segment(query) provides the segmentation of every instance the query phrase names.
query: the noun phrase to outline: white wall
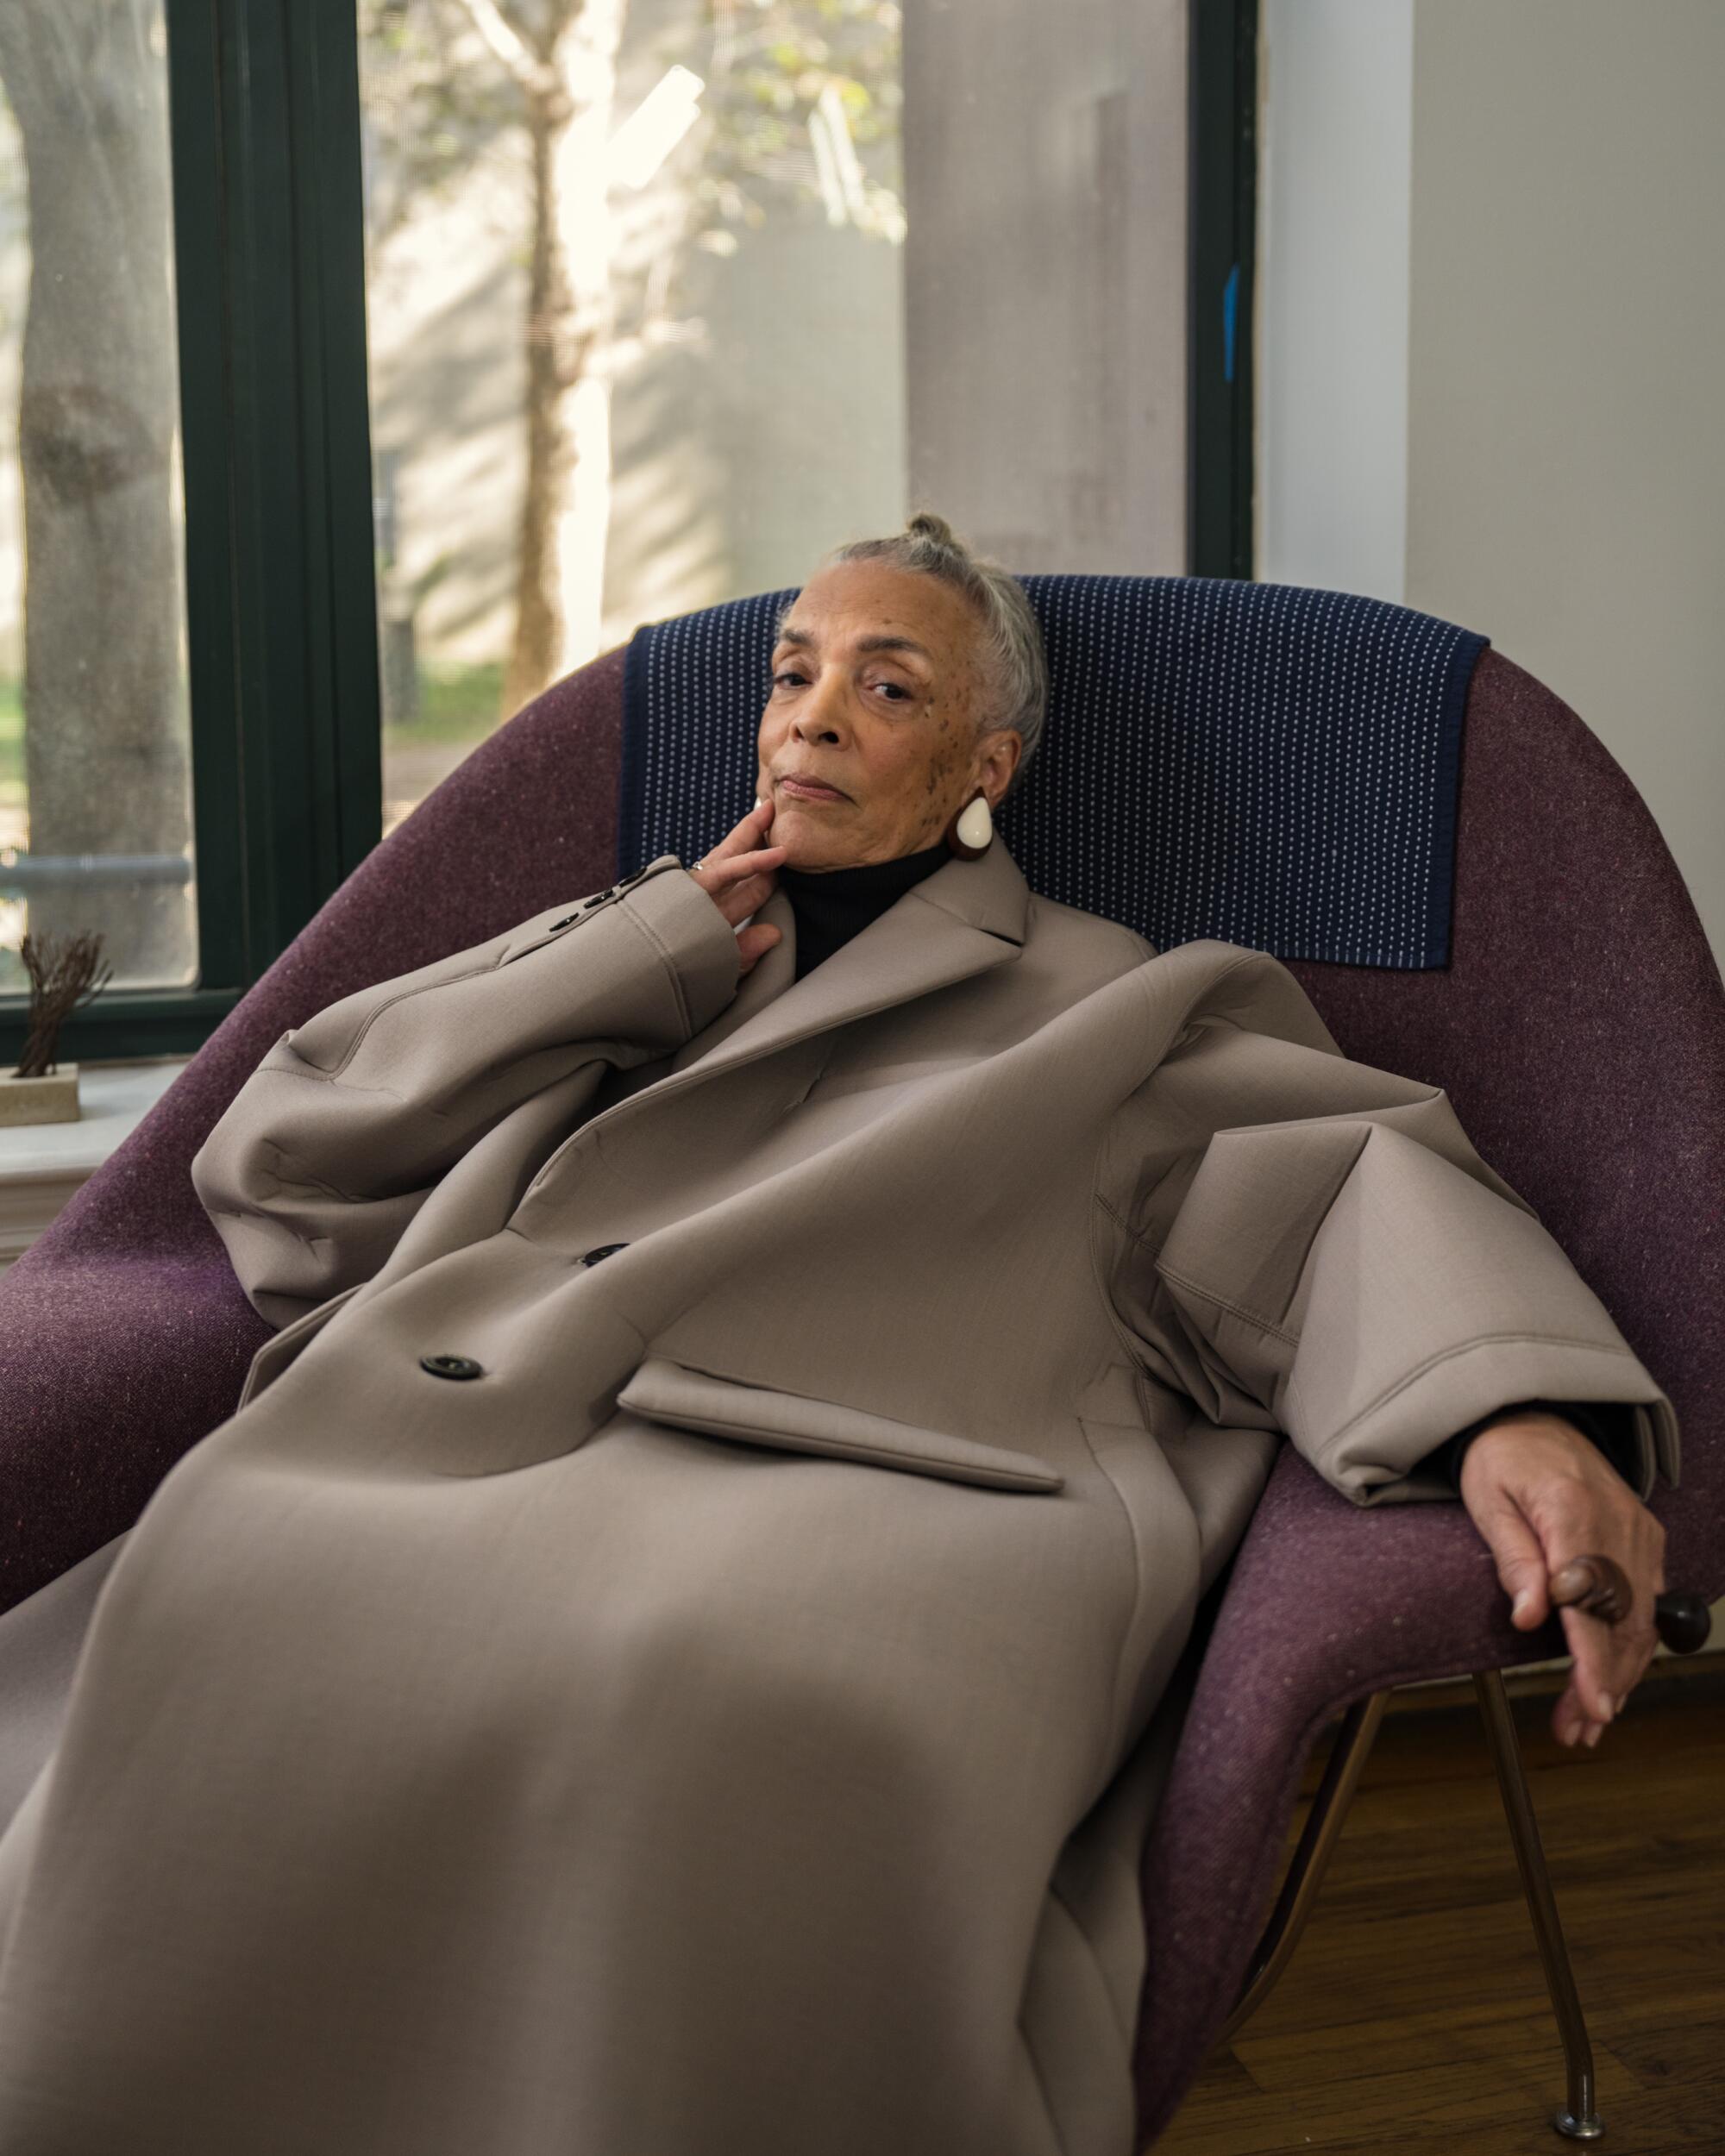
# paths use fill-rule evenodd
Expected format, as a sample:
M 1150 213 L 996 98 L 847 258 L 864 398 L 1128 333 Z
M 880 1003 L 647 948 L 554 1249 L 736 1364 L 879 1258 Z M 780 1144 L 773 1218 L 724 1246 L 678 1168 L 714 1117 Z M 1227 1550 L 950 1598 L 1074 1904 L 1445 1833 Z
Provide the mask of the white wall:
M 1725 422 L 1717 381 L 1725 335 L 1724 6 L 1717 0 L 1265 0 L 1267 137 L 1261 188 L 1259 576 L 1371 592 L 1476 627 L 1570 702 L 1625 768 L 1660 824 L 1719 954 L 1725 943 Z
M 1719 385 L 1725 344 L 1725 7 L 1717 0 L 1418 0 L 1414 56 L 1412 321 L 1408 451 L 1408 602 L 1477 627 L 1571 704 L 1624 767 L 1661 825 L 1714 942 L 1725 944 L 1725 417 Z
M 1414 0 L 1264 0 L 1261 56 L 1264 102 L 1258 237 L 1258 573 L 1262 578 L 1403 599 L 1406 571 L 1410 147 Z

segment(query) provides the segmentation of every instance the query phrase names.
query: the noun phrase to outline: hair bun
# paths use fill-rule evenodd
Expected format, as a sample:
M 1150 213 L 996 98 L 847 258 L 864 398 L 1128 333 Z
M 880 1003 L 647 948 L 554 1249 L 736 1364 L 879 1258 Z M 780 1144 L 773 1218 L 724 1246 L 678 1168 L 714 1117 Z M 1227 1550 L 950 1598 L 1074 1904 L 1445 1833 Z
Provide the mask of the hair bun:
M 919 511 L 910 517 L 906 530 L 912 535 L 925 537 L 938 544 L 956 548 L 958 544 L 952 529 L 945 519 L 930 511 Z

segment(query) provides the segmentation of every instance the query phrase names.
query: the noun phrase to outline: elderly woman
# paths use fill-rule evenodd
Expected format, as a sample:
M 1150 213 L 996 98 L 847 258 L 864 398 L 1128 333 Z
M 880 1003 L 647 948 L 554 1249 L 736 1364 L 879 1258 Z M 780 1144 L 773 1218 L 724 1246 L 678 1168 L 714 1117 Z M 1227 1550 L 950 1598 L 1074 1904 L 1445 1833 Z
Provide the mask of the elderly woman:
M 1565 1609 L 1575 1672 L 1555 1712 L 1562 1739 L 1596 1738 L 1647 1664 L 1662 1536 L 1641 1501 L 1678 1458 L 1672 1406 L 1527 1206 L 1473 1151 L 1440 1090 L 1346 1060 L 1289 972 L 1265 955 L 1212 940 L 1171 950 L 1029 891 L 990 817 L 1036 749 L 1044 688 L 1037 628 L 1019 586 L 925 516 L 899 537 L 844 548 L 782 619 L 759 736 L 758 804 L 692 868 L 664 856 L 611 887 L 322 1010 L 274 1045 L 198 1154 L 192 1176 L 254 1307 L 274 1324 L 234 1416 L 176 1464 L 149 1503 L 95 1605 L 60 1745 L 0 1848 L 0 2145 L 13 2156 L 1129 2156 L 1129 2042 L 1145 1952 L 1134 1865 L 1175 1728 L 1173 1673 L 1201 1595 L 1239 1539 L 1283 1436 L 1354 1503 L 1454 1499 L 1457 1485 L 1526 1626 L 1547 1616 L 1547 1573 L 1584 1549 L 1615 1556 L 1634 1585 L 1634 1614 L 1617 1628 Z

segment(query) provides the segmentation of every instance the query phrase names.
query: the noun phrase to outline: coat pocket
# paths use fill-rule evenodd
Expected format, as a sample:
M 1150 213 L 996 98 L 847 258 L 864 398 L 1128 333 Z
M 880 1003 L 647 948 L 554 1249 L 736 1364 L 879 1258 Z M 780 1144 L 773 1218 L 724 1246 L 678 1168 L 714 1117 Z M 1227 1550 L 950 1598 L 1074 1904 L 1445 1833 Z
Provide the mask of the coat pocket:
M 1065 1478 L 1049 1463 L 1032 1455 L 930 1430 L 821 1400 L 749 1385 L 693 1369 L 667 1357 L 645 1359 L 618 1395 L 618 1406 L 651 1420 L 746 1444 L 894 1469 L 999 1489 L 1034 1494 L 1057 1492 Z

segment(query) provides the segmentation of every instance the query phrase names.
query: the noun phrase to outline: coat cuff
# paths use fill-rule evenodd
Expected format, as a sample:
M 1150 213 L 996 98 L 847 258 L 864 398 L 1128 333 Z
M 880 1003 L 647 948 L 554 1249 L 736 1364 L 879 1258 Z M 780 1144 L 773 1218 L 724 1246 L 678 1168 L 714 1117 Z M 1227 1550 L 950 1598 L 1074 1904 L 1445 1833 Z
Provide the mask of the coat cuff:
M 712 898 L 674 856 L 661 856 L 620 890 L 618 900 L 656 948 L 675 984 L 687 1024 L 687 1038 L 702 1031 L 734 999 L 741 971 L 737 934 Z
M 1358 1505 L 1452 1495 L 1454 1488 L 1427 1463 L 1433 1447 L 1417 1433 L 1456 1426 L 1458 1414 L 1481 1421 L 1502 1412 L 1502 1402 L 1527 1398 L 1557 1399 L 1596 1382 L 1601 1401 L 1629 1405 L 1634 1426 L 1631 1480 L 1643 1502 L 1650 1501 L 1659 1474 L 1675 1488 L 1679 1479 L 1678 1426 L 1673 1407 L 1633 1353 L 1581 1340 L 1513 1339 L 1501 1337 L 1467 1343 L 1427 1366 L 1320 1446 L 1304 1447 L 1327 1479 Z M 1626 1403 L 1623 1395 L 1638 1392 L 1641 1400 Z

